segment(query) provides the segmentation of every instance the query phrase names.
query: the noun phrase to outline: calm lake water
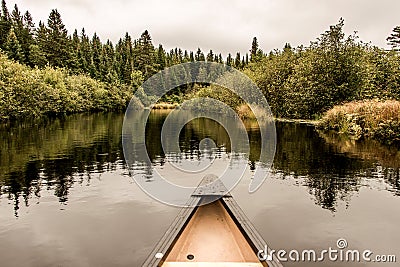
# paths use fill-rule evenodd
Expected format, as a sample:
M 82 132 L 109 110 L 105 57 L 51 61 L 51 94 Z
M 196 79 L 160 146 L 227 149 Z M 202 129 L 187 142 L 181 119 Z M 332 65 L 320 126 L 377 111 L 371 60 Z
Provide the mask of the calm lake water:
M 162 204 L 143 193 L 129 176 L 123 157 L 121 135 L 124 114 L 109 113 L 105 114 L 80 115 L 0 126 L 1 143 L 0 158 L 0 266 L 140 266 L 174 218 L 179 209 Z M 282 122 L 277 122 L 277 148 L 271 175 L 256 193 L 251 194 L 247 192 L 249 182 L 260 153 L 258 125 L 247 121 L 246 126 L 250 139 L 250 152 L 248 167 L 242 180 L 232 193 L 239 204 L 272 248 L 290 250 L 314 249 L 318 251 L 331 247 L 336 248 L 336 242 L 340 237 L 347 240 L 349 249 L 370 250 L 377 254 L 396 254 L 399 261 L 400 181 L 400 150 L 382 145 L 372 141 L 355 141 L 329 133 L 320 133 L 311 125 Z M 185 126 L 179 137 L 181 149 L 193 162 L 202 155 L 198 142 L 207 137 L 213 139 L 218 147 L 213 152 L 217 158 L 213 164 L 216 172 L 227 165 L 230 142 L 223 128 L 211 120 L 198 119 Z M 153 167 L 166 175 L 174 176 L 176 170 L 166 163 L 170 156 L 163 153 L 160 143 L 160 136 L 162 124 L 167 114 L 162 112 L 152 112 L 147 127 L 147 148 Z M 284 266 L 381 266 L 375 263 L 288 263 Z M 398 266 L 393 263 L 386 263 L 382 266 Z

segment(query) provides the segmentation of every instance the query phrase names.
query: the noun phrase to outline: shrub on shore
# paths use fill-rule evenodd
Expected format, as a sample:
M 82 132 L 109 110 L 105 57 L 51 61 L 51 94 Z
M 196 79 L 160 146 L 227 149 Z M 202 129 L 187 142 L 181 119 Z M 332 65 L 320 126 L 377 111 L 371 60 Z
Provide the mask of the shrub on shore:
M 116 110 L 120 110 L 125 109 L 133 94 L 133 90 L 126 85 L 118 84 L 109 84 L 97 81 L 85 75 L 70 75 L 67 70 L 48 67 L 43 69 L 31 68 L 8 59 L 4 54 L 0 53 L 0 120 L 16 119 L 23 117 L 35 117 L 46 115 L 68 114 L 82 112 Z
M 335 106 L 326 113 L 321 120 L 319 127 L 329 130 L 334 130 L 341 133 L 349 134 L 357 138 L 366 137 L 371 137 L 386 143 L 391 144 L 395 143 L 400 145 L 400 101 L 394 100 L 378 101 L 380 100 L 373 100 L 354 101 L 341 105 Z

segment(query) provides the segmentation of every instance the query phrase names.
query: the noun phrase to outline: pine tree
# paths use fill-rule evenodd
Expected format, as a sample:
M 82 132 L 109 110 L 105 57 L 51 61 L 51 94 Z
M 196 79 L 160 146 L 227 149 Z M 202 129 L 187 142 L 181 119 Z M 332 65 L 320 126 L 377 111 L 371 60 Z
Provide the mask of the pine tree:
M 71 57 L 68 35 L 66 28 L 62 21 L 61 16 L 57 9 L 53 9 L 50 14 L 48 20 L 48 41 L 46 42 L 45 49 L 46 56 L 49 62 L 53 66 L 60 67 L 64 67 L 68 66 L 69 61 Z
M 27 11 L 26 11 L 23 17 L 23 25 L 22 38 L 22 42 L 21 46 L 24 51 L 26 62 L 29 65 L 33 67 L 35 65 L 30 61 L 31 55 L 30 57 L 31 50 L 31 46 L 36 44 L 33 35 L 34 37 L 35 27 L 31 14 Z
M 388 46 L 389 44 L 392 48 L 392 49 L 396 51 L 400 51 L 400 26 L 396 26 L 393 30 L 393 31 L 390 36 L 386 39 L 388 42 Z
M 207 60 L 207 62 L 213 62 L 214 60 L 214 54 L 212 50 L 210 49 L 209 53 L 208 53 L 206 58 Z
M 82 71 L 86 73 L 90 73 L 90 71 L 92 68 L 92 51 L 90 41 L 88 36 L 87 36 L 84 28 L 83 27 L 80 36 L 80 44 L 77 57 L 78 61 L 77 63 L 79 67 Z
M 218 62 L 219 60 L 218 56 L 216 53 L 214 56 L 214 62 Z
M 109 40 L 107 40 L 106 44 L 103 45 L 102 48 L 100 56 L 101 61 L 100 68 L 101 80 L 107 82 L 111 83 L 115 82 L 118 78 L 116 71 L 114 67 L 115 57 L 114 48 L 112 42 Z
M 7 40 L 8 35 L 12 25 L 10 16 L 8 10 L 5 0 L 2 0 L 1 6 L 2 10 L 0 20 L 0 48 L 4 48 Z
M 250 51 L 250 60 L 251 62 L 255 62 L 256 60 L 257 53 L 259 48 L 258 42 L 256 37 L 254 37 L 252 43 L 252 45 Z
M 138 48 L 139 53 L 136 57 L 136 59 L 138 63 L 138 70 L 140 70 L 143 74 L 144 78 L 147 79 L 151 76 L 156 72 L 155 63 L 155 50 L 151 40 L 151 37 L 147 30 L 144 31 L 138 41 Z
M 12 27 L 8 35 L 7 40 L 5 44 L 5 49 L 6 47 L 7 54 L 10 59 L 13 59 L 22 63 L 25 61 L 24 55 L 20 44 L 14 31 L 13 27 Z
M 139 42 L 135 41 L 132 44 L 132 39 L 130 35 L 126 32 L 124 39 L 121 39 L 118 46 L 119 56 L 118 54 L 119 64 L 119 68 L 118 72 L 122 82 L 127 84 L 131 84 L 132 74 L 133 70 L 138 69 L 140 64 L 138 60 L 137 60 L 140 56 L 140 47 Z
M 283 49 L 284 51 L 288 51 L 293 49 L 292 48 L 290 44 L 291 43 L 285 43 L 285 45 Z
M 234 63 L 235 68 L 239 68 L 237 69 L 241 68 L 241 56 L 239 51 L 236 55 L 236 57 Z
M 177 49 L 177 54 L 178 62 L 179 64 L 183 62 L 183 53 L 181 49 L 179 49 L 181 48 Z
M 203 52 L 202 52 L 200 48 L 198 48 L 198 49 L 195 56 L 195 60 L 198 61 L 205 61 L 205 57 Z
M 29 61 L 31 66 L 33 67 L 37 66 L 36 67 L 42 68 L 47 64 L 47 60 L 44 53 L 37 44 L 31 44 L 29 48 Z
M 194 62 L 195 60 L 193 51 L 190 51 L 190 53 L 189 57 L 191 62 Z
M 13 24 L 15 31 L 15 27 L 20 27 L 19 31 L 20 30 L 22 30 L 23 24 L 23 18 L 18 8 L 17 4 L 15 4 L 11 16 L 11 20 Z
M 10 21 L 10 16 L 8 10 L 7 5 L 5 1 L 6 0 L 2 0 L 2 17 L 5 21 L 6 20 Z
M 156 61 L 159 70 L 163 70 L 166 66 L 166 54 L 164 49 L 162 45 L 160 44 L 157 50 L 157 57 Z
M 102 48 L 102 45 L 100 39 L 97 35 L 95 32 L 92 38 L 91 45 L 92 57 L 93 67 L 91 70 L 91 76 L 96 79 L 101 79 L 101 74 L 100 70 L 101 60 L 100 56 Z
M 226 62 L 227 66 L 232 66 L 232 57 L 230 53 L 229 52 Z
M 30 13 L 27 11 L 23 17 L 17 6 L 16 3 L 11 14 L 11 20 L 13 29 L 21 47 L 22 51 L 24 55 L 24 62 L 21 62 L 29 65 L 29 53 L 30 47 L 33 43 L 33 35 L 34 25 Z
M 37 47 L 32 47 L 30 48 L 35 50 L 34 53 L 35 55 L 30 56 L 30 58 L 29 58 L 33 65 L 35 65 L 39 67 L 42 67 L 48 63 L 47 57 L 45 52 L 47 44 L 48 35 L 48 31 L 44 24 L 40 21 L 38 27 L 36 31 L 36 43 Z M 46 64 L 42 64 L 43 62 L 42 63 L 43 58 L 44 56 Z
M 189 54 L 187 50 L 185 50 L 184 53 L 184 57 L 183 62 L 189 62 L 190 60 Z

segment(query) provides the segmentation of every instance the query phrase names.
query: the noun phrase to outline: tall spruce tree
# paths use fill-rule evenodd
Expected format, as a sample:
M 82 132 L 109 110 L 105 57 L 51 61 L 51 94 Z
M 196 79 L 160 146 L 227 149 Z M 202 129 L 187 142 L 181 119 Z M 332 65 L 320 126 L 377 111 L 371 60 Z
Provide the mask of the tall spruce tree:
M 31 14 L 27 11 L 26 11 L 23 17 L 23 28 L 21 36 L 21 45 L 25 56 L 26 62 L 29 65 L 33 67 L 35 65 L 30 61 L 31 55 L 30 57 L 31 50 L 31 46 L 36 44 L 35 43 L 34 37 L 35 27 Z
M 14 29 L 13 27 L 11 28 L 6 41 L 5 46 L 7 53 L 8 57 L 11 59 L 13 59 L 22 63 L 25 61 L 24 53 L 23 52 L 20 44 L 15 33 L 14 34 Z
M 151 76 L 156 72 L 155 63 L 155 51 L 150 34 L 146 29 L 141 35 L 138 41 L 138 49 L 139 53 L 136 57 L 136 59 L 138 63 L 138 70 L 140 70 L 143 74 L 145 79 L 149 78 Z
M 157 57 L 156 62 L 159 70 L 163 70 L 166 66 L 166 54 L 164 49 L 162 45 L 160 44 L 157 50 Z
M 232 57 L 230 53 L 229 53 L 227 57 L 226 63 L 228 66 L 232 66 Z
M 198 61 L 205 61 L 205 57 L 203 52 L 202 52 L 200 48 L 198 48 L 198 49 L 195 56 L 195 60 Z
M 31 53 L 33 53 L 32 48 L 34 51 L 34 55 L 30 55 L 30 60 L 32 64 L 39 67 L 43 67 L 44 65 L 48 64 L 48 61 L 46 51 L 45 53 L 48 40 L 48 31 L 45 25 L 40 20 L 38 28 L 36 30 L 36 46 L 38 47 L 31 47 Z M 43 58 L 45 62 L 43 65 Z
M 1 8 L 0 27 L 0 48 L 6 48 L 4 47 L 7 40 L 8 34 L 11 28 L 12 23 L 11 20 L 5 0 L 2 0 L 1 4 Z
M 388 44 L 389 45 L 391 46 L 393 50 L 400 51 L 400 26 L 396 26 L 393 30 L 393 31 L 389 37 L 387 38 Z
M 214 54 L 212 50 L 210 49 L 209 53 L 208 53 L 206 58 L 207 60 L 207 62 L 213 62 L 214 60 Z
M 257 53 L 259 46 L 258 42 L 256 37 L 254 37 L 252 43 L 250 51 L 250 60 L 251 62 L 255 62 L 256 60 Z
M 62 21 L 61 16 L 57 9 L 53 9 L 49 15 L 47 28 L 48 32 L 48 40 L 45 46 L 45 52 L 50 65 L 58 67 L 67 67 L 71 58 L 68 34 L 65 26 Z
M 234 67 L 239 69 L 240 67 L 241 69 L 241 57 L 240 52 L 237 52 L 236 57 L 234 63 Z

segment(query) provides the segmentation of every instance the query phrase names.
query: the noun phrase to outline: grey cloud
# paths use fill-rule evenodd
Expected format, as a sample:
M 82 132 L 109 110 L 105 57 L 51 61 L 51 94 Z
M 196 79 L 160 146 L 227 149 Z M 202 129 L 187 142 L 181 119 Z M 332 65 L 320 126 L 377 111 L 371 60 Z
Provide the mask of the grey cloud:
M 194 50 L 200 47 L 205 51 L 212 49 L 223 54 L 240 52 L 244 53 L 248 51 L 253 36 L 257 36 L 261 47 L 264 51 L 269 51 L 275 48 L 282 48 L 287 41 L 296 46 L 302 44 L 307 45 L 333 24 L 342 16 L 345 20 L 345 30 L 349 34 L 357 30 L 362 40 L 369 41 L 378 46 L 385 47 L 385 40 L 395 25 L 400 25 L 400 20 L 397 13 L 400 8 L 400 1 L 386 0 L 375 1 L 353 0 L 246 0 L 174 0 L 168 1 L 148 0 L 144 1 L 114 0 L 63 0 L 59 1 L 47 0 L 15 0 L 21 10 L 30 9 L 36 22 L 40 20 L 46 20 L 51 8 L 58 8 L 69 31 L 85 27 L 89 33 L 97 32 L 103 40 L 110 39 L 115 42 L 127 31 L 137 38 L 143 30 L 148 29 L 152 35 L 155 45 L 162 43 L 168 49 L 178 46 L 184 49 Z M 8 4 L 11 10 L 13 3 L 9 0 Z

